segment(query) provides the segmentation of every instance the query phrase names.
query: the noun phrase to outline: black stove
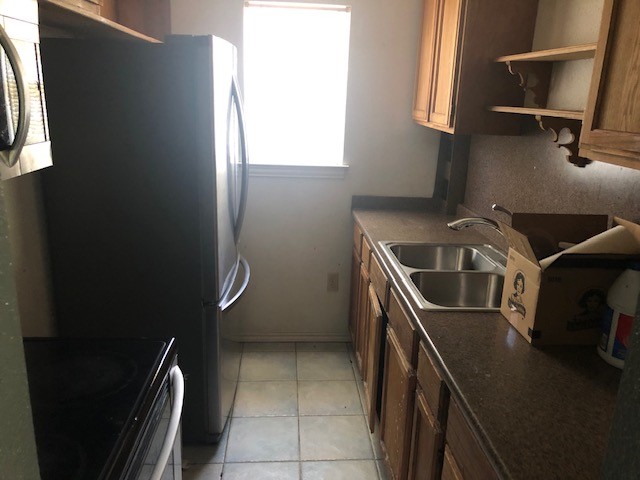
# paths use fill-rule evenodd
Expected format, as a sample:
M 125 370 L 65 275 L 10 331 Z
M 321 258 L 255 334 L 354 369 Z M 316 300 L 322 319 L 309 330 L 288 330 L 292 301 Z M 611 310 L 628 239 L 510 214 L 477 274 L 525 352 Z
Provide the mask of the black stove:
M 175 361 L 176 351 L 174 340 L 120 339 L 26 338 L 24 344 L 35 433 L 42 480 L 89 480 L 125 478 L 132 467 L 132 452 L 141 449 L 149 419 L 154 413 L 170 368 Z

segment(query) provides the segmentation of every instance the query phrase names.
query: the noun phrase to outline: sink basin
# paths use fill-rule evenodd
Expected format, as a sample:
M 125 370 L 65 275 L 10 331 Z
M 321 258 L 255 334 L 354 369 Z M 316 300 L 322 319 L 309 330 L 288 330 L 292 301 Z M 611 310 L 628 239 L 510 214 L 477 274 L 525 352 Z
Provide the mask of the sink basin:
M 424 299 L 430 304 L 452 308 L 496 309 L 500 307 L 504 276 L 496 273 L 472 272 L 451 272 L 421 271 L 410 274 L 410 279 Z
M 386 241 L 380 243 L 385 254 L 399 275 L 401 280 L 420 307 L 425 310 L 450 310 L 495 311 L 499 310 L 503 286 L 506 258 L 502 253 L 488 245 L 440 244 L 434 244 Z
M 496 265 L 492 262 L 476 248 L 467 246 L 457 245 L 404 244 L 389 245 L 391 251 L 401 264 L 412 268 L 432 270 L 451 270 L 455 271 L 466 270 L 491 271 L 495 269 Z

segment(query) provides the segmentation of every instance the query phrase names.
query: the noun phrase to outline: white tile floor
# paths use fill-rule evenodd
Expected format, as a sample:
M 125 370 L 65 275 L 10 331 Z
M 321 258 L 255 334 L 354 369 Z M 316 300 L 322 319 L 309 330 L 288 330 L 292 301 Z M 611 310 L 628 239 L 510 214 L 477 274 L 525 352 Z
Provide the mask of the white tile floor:
M 211 446 L 184 446 L 184 480 L 269 480 L 385 480 L 386 476 L 376 436 L 370 435 L 363 411 L 362 385 L 348 343 L 256 343 L 245 344 L 241 362 L 240 377 L 231 419 L 219 443 Z

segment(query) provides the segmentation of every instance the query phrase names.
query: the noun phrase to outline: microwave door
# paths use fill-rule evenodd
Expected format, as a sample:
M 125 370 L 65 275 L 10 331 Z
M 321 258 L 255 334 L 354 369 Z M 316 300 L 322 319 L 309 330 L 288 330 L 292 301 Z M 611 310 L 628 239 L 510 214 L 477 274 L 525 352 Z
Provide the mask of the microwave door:
M 0 160 L 0 179 L 6 179 L 52 165 L 52 159 L 42 73 L 37 24 L 12 19 L 4 21 L 4 28 L 0 22 L 0 44 L 2 48 L 0 55 Z

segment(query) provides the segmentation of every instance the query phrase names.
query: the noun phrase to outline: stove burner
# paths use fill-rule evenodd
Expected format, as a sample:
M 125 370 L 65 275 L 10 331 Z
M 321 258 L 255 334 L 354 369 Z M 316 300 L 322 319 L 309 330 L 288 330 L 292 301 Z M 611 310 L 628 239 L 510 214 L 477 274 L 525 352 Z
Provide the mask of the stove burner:
M 42 478 L 57 480 L 79 480 L 83 478 L 86 472 L 87 464 L 87 456 L 81 444 L 73 439 L 60 435 L 38 435 L 37 440 L 38 458 L 41 475 Z
M 72 355 L 64 355 L 49 362 L 38 365 L 39 375 L 29 381 L 32 392 L 32 398 L 49 406 L 57 406 L 72 407 L 81 406 L 87 402 L 93 402 L 116 394 L 128 385 L 136 375 L 137 371 L 136 363 L 128 357 L 110 352 L 77 352 Z

